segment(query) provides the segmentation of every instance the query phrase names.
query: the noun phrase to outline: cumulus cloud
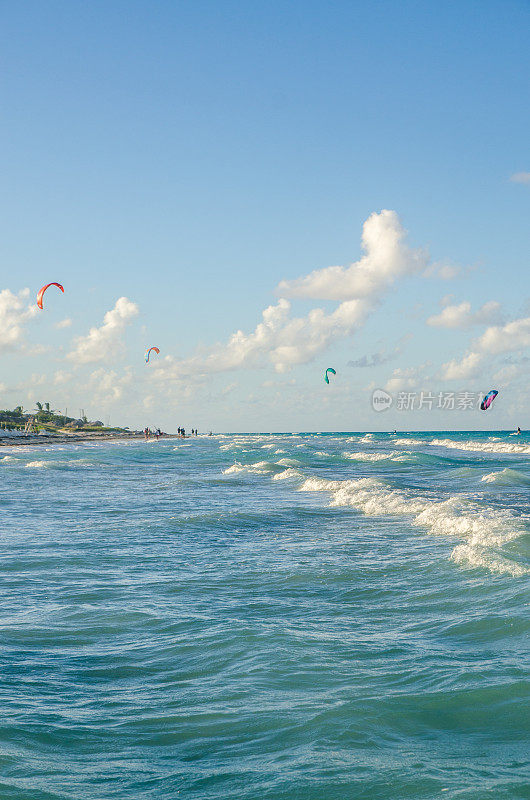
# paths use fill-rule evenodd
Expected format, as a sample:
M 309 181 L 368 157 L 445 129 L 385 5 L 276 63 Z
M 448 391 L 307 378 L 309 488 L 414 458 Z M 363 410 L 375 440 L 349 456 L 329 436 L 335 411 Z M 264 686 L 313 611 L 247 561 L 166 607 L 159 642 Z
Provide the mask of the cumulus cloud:
M 276 305 L 271 305 L 262 312 L 262 320 L 250 334 L 239 330 L 232 335 L 227 343 L 215 345 L 208 354 L 195 356 L 177 363 L 169 361 L 167 365 L 176 377 L 180 377 L 222 372 L 245 367 L 259 367 L 270 362 L 278 372 L 284 372 L 294 365 L 309 362 L 334 340 L 350 333 L 364 321 L 368 310 L 365 301 L 351 300 L 340 304 L 334 312 L 327 314 L 321 309 L 313 309 L 306 317 L 290 317 L 291 303 L 283 297 Z M 157 373 L 158 378 L 167 372 L 167 367 L 161 366 Z
M 425 369 L 430 365 L 430 361 L 417 367 L 397 368 L 393 371 L 392 375 L 384 387 L 386 391 L 393 392 L 409 390 L 417 387 L 419 379 L 424 377 Z
M 54 327 L 57 329 L 64 329 L 69 327 L 72 325 L 72 321 L 70 318 L 66 318 L 56 323 Z
M 117 301 L 113 309 L 105 313 L 103 324 L 99 327 L 92 327 L 87 335 L 79 337 L 74 341 L 74 349 L 68 354 L 68 358 L 82 364 L 97 362 L 115 358 L 117 349 L 123 349 L 122 335 L 126 327 L 139 312 L 138 306 L 125 297 L 121 297 Z
M 447 380 L 456 380 L 472 378 L 478 374 L 482 361 L 482 355 L 474 351 L 470 352 L 460 360 L 454 359 L 444 364 L 442 368 L 442 377 Z
M 26 301 L 29 296 L 29 289 L 25 288 L 16 295 L 8 289 L 0 290 L 0 352 L 5 352 L 10 350 L 14 350 L 23 346 L 25 327 L 26 322 L 38 313 L 36 305 L 26 305 Z
M 478 346 L 483 353 L 497 354 L 507 352 L 520 350 L 530 346 L 530 317 L 515 320 L 508 323 L 503 326 L 492 326 L 487 329 L 478 341 Z
M 425 269 L 428 263 L 428 254 L 423 250 L 410 248 L 406 243 L 406 233 L 396 212 L 391 210 L 383 210 L 379 213 L 374 213 L 363 223 L 362 244 L 365 254 L 361 259 L 347 267 L 339 266 L 332 266 L 314 271 L 307 275 L 291 281 L 282 281 L 278 287 L 278 293 L 284 297 L 296 297 L 342 301 L 355 298 L 373 298 L 386 289 L 399 277 L 416 273 Z
M 64 385 L 69 381 L 71 377 L 71 373 L 66 372 L 63 370 L 57 370 L 54 375 L 53 381 L 54 385 Z
M 474 325 L 488 324 L 498 320 L 500 313 L 500 304 L 495 301 L 489 301 L 476 311 L 472 312 L 470 302 L 465 301 L 457 305 L 447 305 L 440 314 L 431 316 L 427 320 L 427 324 L 431 326 L 455 329 L 462 329 L 470 327 Z
M 525 184 L 530 184 L 530 172 L 518 172 L 511 175 L 510 180 L 511 182 Z
M 500 354 L 519 351 L 530 346 L 530 316 L 511 321 L 503 325 L 490 326 L 472 345 L 472 349 L 460 360 L 455 359 L 443 365 L 442 376 L 447 379 L 456 379 L 467 378 L 476 376 L 485 361 Z
M 362 244 L 366 254 L 361 259 L 348 267 L 331 267 L 313 272 L 294 281 L 284 281 L 278 287 L 281 297 L 277 303 L 266 308 L 262 313 L 262 319 L 251 333 L 236 331 L 226 343 L 218 343 L 207 352 L 179 361 L 168 358 L 159 366 L 155 374 L 158 379 L 191 377 L 196 381 L 208 373 L 217 373 L 245 367 L 260 367 L 271 363 L 277 372 L 284 372 L 295 365 L 310 362 L 333 342 L 350 335 L 361 326 L 387 290 L 397 278 L 421 272 L 427 264 L 427 256 L 424 251 L 411 249 L 405 242 L 406 234 L 395 211 L 384 210 L 370 216 L 363 225 Z M 329 313 L 320 308 L 313 308 L 306 316 L 291 317 L 291 306 L 287 296 L 339 301 L 339 305 Z
M 130 385 L 133 379 L 132 371 L 128 367 L 122 375 L 113 370 L 107 370 L 100 368 L 91 373 L 88 383 L 88 387 L 93 393 L 92 399 L 95 404 L 105 405 L 122 399 L 124 392 Z

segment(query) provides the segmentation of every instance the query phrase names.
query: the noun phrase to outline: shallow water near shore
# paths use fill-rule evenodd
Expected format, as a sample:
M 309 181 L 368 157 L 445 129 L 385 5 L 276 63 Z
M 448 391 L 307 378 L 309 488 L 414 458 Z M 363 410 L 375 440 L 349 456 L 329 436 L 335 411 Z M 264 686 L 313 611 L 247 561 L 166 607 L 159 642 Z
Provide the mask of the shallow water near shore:
M 1 448 L 0 459 L 2 486 L 0 556 L 0 799 L 5 800 L 96 800 L 172 798 L 250 800 L 420 799 L 495 800 L 530 797 L 529 715 L 530 437 L 495 433 L 436 433 L 395 434 L 241 434 L 182 440 L 101 442 Z

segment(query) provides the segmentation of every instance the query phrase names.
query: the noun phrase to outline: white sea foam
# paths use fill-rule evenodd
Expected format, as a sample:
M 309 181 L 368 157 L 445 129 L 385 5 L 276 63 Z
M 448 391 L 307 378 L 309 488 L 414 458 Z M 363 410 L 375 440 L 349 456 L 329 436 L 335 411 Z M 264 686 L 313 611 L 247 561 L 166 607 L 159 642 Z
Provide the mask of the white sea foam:
M 352 453 L 342 452 L 343 457 L 351 460 L 376 461 L 387 460 L 392 457 L 392 454 L 384 453 L 353 452 Z
M 298 459 L 284 457 L 277 460 L 261 460 L 249 464 L 235 463 L 224 470 L 224 474 L 248 473 L 270 477 L 274 481 L 284 481 L 303 492 L 320 492 L 329 494 L 331 506 L 354 507 L 367 516 L 400 517 L 431 534 L 455 540 L 451 557 L 454 562 L 472 568 L 486 568 L 492 572 L 513 575 L 527 574 L 529 570 L 504 553 L 503 548 L 511 541 L 521 536 L 527 531 L 528 519 L 455 494 L 444 500 L 434 500 L 427 494 L 423 494 L 414 489 L 395 489 L 376 477 L 339 480 L 306 476 Z M 415 451 L 395 449 L 389 452 L 354 451 L 343 451 L 343 458 L 365 462 L 377 462 L 405 461 L 414 458 Z M 503 470 L 481 477 L 484 483 L 530 481 L 524 474 L 513 470 Z M 435 439 L 430 443 L 445 446 L 461 446 L 459 442 L 448 439 Z M 478 442 L 480 448 L 506 444 L 492 442 L 484 443 Z M 464 440 L 463 446 L 477 444 L 471 440 Z M 298 446 L 291 442 L 291 451 Z M 322 455 L 330 455 L 324 451 L 317 451 Z M 413 439 L 403 441 L 419 443 Z
M 481 477 L 481 482 L 503 485 L 530 485 L 530 477 L 516 470 L 506 468 L 500 471 L 487 474 Z
M 237 462 L 223 471 L 223 474 L 230 474 L 244 472 L 260 474 L 264 474 L 275 471 L 276 465 L 266 461 L 261 461 L 246 465 Z
M 465 567 L 478 568 L 486 569 L 493 573 L 504 574 L 509 574 L 515 577 L 521 577 L 528 574 L 529 570 L 523 566 L 510 561 L 504 558 L 496 556 L 489 551 L 482 548 L 466 544 L 461 544 L 454 548 L 451 555 L 451 559 L 456 563 Z
M 55 462 L 51 461 L 41 460 L 37 460 L 29 462 L 24 466 L 27 468 L 48 468 L 54 466 Z
M 351 453 L 345 452 L 342 453 L 343 457 L 351 460 L 355 460 L 373 462 L 377 462 L 386 460 L 401 461 L 407 460 L 406 455 L 408 455 L 407 451 L 395 451 L 388 453 L 372 453 L 360 451 Z
M 438 502 L 392 489 L 373 478 L 337 481 L 308 477 L 300 487 L 300 491 L 330 492 L 332 506 L 351 506 L 357 508 L 367 515 L 378 516 L 396 515 L 412 517 L 413 524 L 426 529 L 432 534 L 461 538 L 465 540 L 465 549 L 458 545 L 452 553 L 453 560 L 473 566 L 493 564 L 491 569 L 496 572 L 502 571 L 511 574 L 522 574 L 529 571 L 498 555 L 486 552 L 487 548 L 500 547 L 523 534 L 525 530 L 524 520 L 502 511 L 466 502 L 456 496 Z
M 479 442 L 470 440 L 462 442 L 448 439 L 434 439 L 428 444 L 435 446 L 451 449 L 458 449 L 473 452 L 481 452 L 497 454 L 519 454 L 526 455 L 530 454 L 530 445 L 513 442 L 501 442 L 497 443 L 492 441 L 484 442 Z
M 391 443 L 393 445 L 417 445 L 422 444 L 422 441 L 420 440 L 409 438 L 400 438 L 398 439 L 393 439 Z
M 280 480 L 293 479 L 297 479 L 302 480 L 303 476 L 299 470 L 292 468 L 288 468 L 283 471 L 277 473 L 273 476 L 273 480 L 277 481 Z

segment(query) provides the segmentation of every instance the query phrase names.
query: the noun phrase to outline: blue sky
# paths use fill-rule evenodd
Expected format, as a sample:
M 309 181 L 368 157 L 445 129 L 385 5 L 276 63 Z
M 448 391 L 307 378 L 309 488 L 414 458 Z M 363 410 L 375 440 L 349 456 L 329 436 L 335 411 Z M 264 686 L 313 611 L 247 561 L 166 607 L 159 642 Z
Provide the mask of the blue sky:
M 127 424 L 226 430 L 530 427 L 525 398 L 528 393 L 530 202 L 528 7 L 527 2 L 335 2 L 110 2 L 15 2 L 0 7 L 3 84 L 1 248 L 3 302 L 0 306 L 0 407 L 50 400 L 55 407 L 85 408 L 91 416 Z M 397 214 L 408 250 L 428 249 L 430 256 L 380 280 L 356 318 L 314 342 L 313 353 L 301 345 L 288 364 L 271 354 L 290 334 L 291 326 L 223 361 L 230 337 L 240 329 L 247 338 L 261 321 L 263 310 L 282 299 L 278 285 L 330 266 L 360 262 L 362 225 L 385 208 Z M 392 391 L 483 391 L 494 385 L 501 391 L 492 412 L 373 413 L 370 400 L 374 387 Z M 306 297 L 289 288 L 290 317 L 304 319 L 316 308 L 330 315 L 354 294 Z M 31 313 L 35 291 L 51 279 L 64 283 L 66 295 L 47 296 L 45 312 Z M 95 345 L 82 349 L 92 326 L 98 328 L 121 296 L 129 300 Z M 152 343 L 161 347 L 160 359 L 146 367 L 143 353 Z M 338 369 L 335 385 L 327 388 L 321 376 L 329 364 Z M 375 353 L 383 354 L 375 367 L 347 366 Z M 437 322 L 443 305 L 456 310 Z

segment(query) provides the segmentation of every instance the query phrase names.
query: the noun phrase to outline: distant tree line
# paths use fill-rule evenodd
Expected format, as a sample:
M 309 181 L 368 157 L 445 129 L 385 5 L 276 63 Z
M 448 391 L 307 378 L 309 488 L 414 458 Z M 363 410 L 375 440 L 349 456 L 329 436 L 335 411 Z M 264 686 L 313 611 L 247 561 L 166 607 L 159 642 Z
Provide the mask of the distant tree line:
M 105 428 L 100 420 L 89 421 L 85 414 L 78 419 L 59 413 L 52 409 L 49 402 L 37 402 L 35 411 L 25 411 L 21 405 L 17 406 L 11 410 L 0 410 L 0 427 L 22 429 L 26 428 L 29 423 L 35 428 L 53 431 L 63 428 L 77 429 L 81 430 L 102 429 L 113 431 L 126 430 L 121 428 Z

